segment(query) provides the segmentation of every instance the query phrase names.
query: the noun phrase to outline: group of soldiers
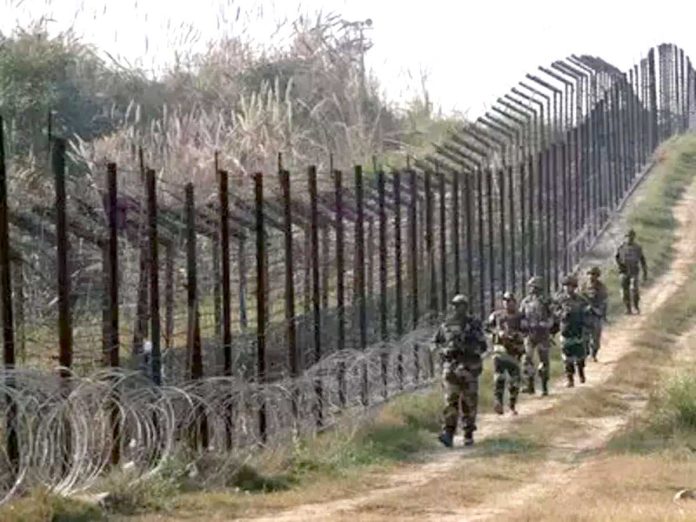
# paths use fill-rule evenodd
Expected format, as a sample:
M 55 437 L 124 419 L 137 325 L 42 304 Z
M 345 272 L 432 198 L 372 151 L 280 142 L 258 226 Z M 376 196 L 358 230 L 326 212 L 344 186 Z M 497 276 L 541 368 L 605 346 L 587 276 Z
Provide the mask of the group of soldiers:
M 574 387 L 576 375 L 580 383 L 585 383 L 585 362 L 589 355 L 596 363 L 601 343 L 603 323 L 606 319 L 608 294 L 607 288 L 600 279 L 601 270 L 595 266 L 587 270 L 587 277 L 579 289 L 579 279 L 571 273 L 562 279 L 562 290 L 553 296 L 547 296 L 543 279 L 535 275 L 527 282 L 527 295 L 519 302 L 513 293 L 505 292 L 502 297 L 502 307 L 492 313 L 484 323 L 470 314 L 468 299 L 463 295 L 456 295 L 452 300 L 452 310 L 433 338 L 433 348 L 439 351 L 445 395 L 444 424 L 438 440 L 447 447 L 452 447 L 458 419 L 461 414 L 465 446 L 473 445 L 478 403 L 479 377 L 482 372 L 484 358 L 492 355 L 494 374 L 494 411 L 501 416 L 505 412 L 504 399 L 506 386 L 510 413 L 517 415 L 517 400 L 522 385 L 522 393 L 535 394 L 537 377 L 540 381 L 542 397 L 549 394 L 550 350 L 556 334 L 560 334 L 560 345 L 568 387 Z M 635 241 L 635 232 L 631 230 L 626 235 L 626 239 L 617 250 L 615 258 L 621 278 L 622 295 L 627 314 L 640 313 L 639 277 L 642 267 L 643 279 L 647 279 L 647 266 L 641 247 Z

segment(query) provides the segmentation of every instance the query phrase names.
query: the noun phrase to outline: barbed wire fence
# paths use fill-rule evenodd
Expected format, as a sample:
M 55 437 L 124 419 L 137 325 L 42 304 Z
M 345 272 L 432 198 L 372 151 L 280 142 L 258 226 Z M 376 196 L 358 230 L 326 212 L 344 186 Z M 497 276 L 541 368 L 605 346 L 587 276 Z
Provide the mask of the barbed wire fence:
M 433 382 L 436 368 L 426 344 L 452 293 L 467 293 L 477 314 L 486 315 L 504 290 L 521 292 L 528 277 L 542 275 L 550 291 L 558 290 L 561 274 L 572 271 L 649 166 L 658 143 L 694 125 L 696 85 L 692 64 L 682 49 L 664 43 L 625 74 L 597 57 L 573 56 L 538 69 L 499 99 L 487 114 L 455 131 L 427 157 L 413 159 L 406 169 L 334 169 L 289 169 L 279 155 L 277 172 L 247 176 L 231 172 L 215 158 L 216 188 L 175 183 L 146 163 L 146 151 L 134 149 L 129 162 L 90 162 L 88 175 L 72 169 L 76 154 L 64 138 L 51 137 L 50 177 L 21 192 L 6 164 L 0 119 L 0 292 L 5 363 L 0 378 L 1 411 L 0 492 L 3 500 L 39 484 L 65 495 L 93 487 L 116 465 L 143 479 L 158 471 L 173 456 L 184 456 L 189 462 L 214 461 L 217 478 L 242 463 L 257 448 L 284 444 L 290 435 L 312 435 L 352 413 Z

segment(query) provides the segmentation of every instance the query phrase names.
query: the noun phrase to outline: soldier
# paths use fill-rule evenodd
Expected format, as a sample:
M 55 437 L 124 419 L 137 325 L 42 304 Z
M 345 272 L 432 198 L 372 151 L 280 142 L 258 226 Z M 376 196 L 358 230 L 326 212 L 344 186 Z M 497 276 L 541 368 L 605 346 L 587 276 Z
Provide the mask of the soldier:
M 535 367 L 535 352 L 538 352 L 539 362 L 538 372 L 541 380 L 542 390 L 542 395 L 548 395 L 548 383 L 550 371 L 549 353 L 551 337 L 551 331 L 554 325 L 554 319 L 551 309 L 551 302 L 544 294 L 542 277 L 534 276 L 527 282 L 528 294 L 520 303 L 520 312 L 524 314 L 528 328 L 528 333 L 525 339 L 525 353 L 523 359 L 523 367 L 526 384 L 525 393 L 535 394 L 535 378 L 537 371 Z
M 476 417 L 478 401 L 478 382 L 482 369 L 482 354 L 488 349 L 481 322 L 469 314 L 467 297 L 457 294 L 452 300 L 453 310 L 438 330 L 433 340 L 434 348 L 440 348 L 440 357 L 443 374 L 443 386 L 445 390 L 444 426 L 439 437 L 440 442 L 447 447 L 452 447 L 461 404 L 465 446 L 473 445 L 473 433 L 476 429 Z
M 626 241 L 620 245 L 616 252 L 615 259 L 618 266 L 621 277 L 622 296 L 626 309 L 626 314 L 632 314 L 632 304 L 635 309 L 636 313 L 640 313 L 639 303 L 640 299 L 639 286 L 639 281 L 640 269 L 642 268 L 644 283 L 647 279 L 647 264 L 641 246 L 635 242 L 635 238 L 636 234 L 633 230 L 629 230 L 626 235 Z
M 588 270 L 589 280 L 585 281 L 581 290 L 581 295 L 589 302 L 591 309 L 591 313 L 589 323 L 588 352 L 592 357 L 593 361 L 597 362 L 597 354 L 601 345 L 602 325 L 606 318 L 608 294 L 607 288 L 600 280 L 601 272 L 600 268 L 595 266 Z
M 562 354 L 565 365 L 568 387 L 574 387 L 574 376 L 576 368 L 580 383 L 585 383 L 586 333 L 591 306 L 577 291 L 578 281 L 574 275 L 568 275 L 562 280 L 563 290 L 558 296 L 554 305 L 554 310 L 560 323 Z
M 509 396 L 509 406 L 513 416 L 517 414 L 516 405 L 521 379 L 520 359 L 524 352 L 524 335 L 526 331 L 526 324 L 523 314 L 518 311 L 516 297 L 510 292 L 506 292 L 503 296 L 503 308 L 492 313 L 488 320 L 486 328 L 492 335 L 495 390 L 495 402 L 494 411 L 501 416 L 504 410 L 503 401 L 506 378 L 507 377 Z

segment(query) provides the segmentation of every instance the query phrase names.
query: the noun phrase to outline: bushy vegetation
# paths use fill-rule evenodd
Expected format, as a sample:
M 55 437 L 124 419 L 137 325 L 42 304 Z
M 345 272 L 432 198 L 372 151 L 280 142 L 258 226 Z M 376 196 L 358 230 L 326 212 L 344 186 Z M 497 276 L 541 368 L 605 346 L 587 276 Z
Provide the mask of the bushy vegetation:
M 45 21 L 0 37 L 0 112 L 7 122 L 9 150 L 16 173 L 21 168 L 30 173 L 45 170 L 50 112 L 53 134 L 77 139 L 73 159 L 89 168 L 107 158 L 124 166 L 136 166 L 135 149 L 143 145 L 150 165 L 162 170 L 165 177 L 177 182 L 193 177 L 205 180 L 210 177 L 214 151 L 219 151 L 222 165 L 245 173 L 264 168 L 274 170 L 277 154 L 283 152 L 286 165 L 305 167 L 309 162 L 326 167 L 332 154 L 337 165 L 350 165 L 354 162 L 371 163 L 374 154 L 387 163 L 402 164 L 408 152 L 417 153 L 441 137 L 457 122 L 436 115 L 426 93 L 401 109 L 383 97 L 378 80 L 359 65 L 371 43 L 358 35 L 357 29 L 336 14 L 294 20 L 288 46 L 261 50 L 245 36 L 230 36 L 210 44 L 205 52 L 178 59 L 170 69 L 154 79 L 138 68 L 107 60 L 102 52 L 81 41 L 73 33 L 49 34 Z

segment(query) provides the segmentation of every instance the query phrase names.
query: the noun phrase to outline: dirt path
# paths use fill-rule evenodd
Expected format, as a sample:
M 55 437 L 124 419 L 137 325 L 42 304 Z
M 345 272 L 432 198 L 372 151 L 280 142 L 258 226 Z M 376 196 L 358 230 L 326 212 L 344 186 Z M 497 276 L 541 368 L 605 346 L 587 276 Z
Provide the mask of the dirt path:
M 418 520 L 484 520 L 496 518 L 508 511 L 539 498 L 549 490 L 551 484 L 554 488 L 569 483 L 583 465 L 572 462 L 574 458 L 600 448 L 636 413 L 645 405 L 643 397 L 625 396 L 622 401 L 626 406 L 622 414 L 591 419 L 583 418 L 584 428 L 571 434 L 563 433 L 551 439 L 548 444 L 552 449 L 533 477 L 522 488 L 488 496 L 483 503 L 467 508 L 453 510 L 424 505 L 418 515 Z M 606 329 L 599 363 L 589 363 L 587 387 L 592 388 L 605 384 L 617 370 L 617 362 L 632 351 L 642 332 L 649 314 L 661 307 L 688 279 L 690 267 L 696 257 L 696 183 L 688 191 L 673 212 L 679 223 L 675 248 L 675 256 L 670 269 L 644 293 L 644 315 L 620 318 Z M 446 480 L 448 474 L 461 465 L 464 452 L 478 451 L 459 448 L 452 451 L 436 453 L 430 456 L 428 464 L 411 466 L 388 477 L 384 487 L 354 497 L 323 503 L 305 505 L 267 517 L 251 519 L 258 521 L 289 521 L 326 520 L 338 518 L 362 519 L 361 510 L 389 498 L 391 506 L 401 498 L 413 500 L 419 493 L 420 488 L 434 481 Z M 559 403 L 575 390 L 565 388 L 560 381 L 552 386 L 550 398 L 525 398 L 521 404 L 519 417 L 482 415 L 477 440 L 482 441 L 505 434 L 515 424 L 558 407 Z M 408 519 L 408 512 L 378 514 L 371 510 L 369 520 Z M 469 458 L 477 458 L 474 452 Z

